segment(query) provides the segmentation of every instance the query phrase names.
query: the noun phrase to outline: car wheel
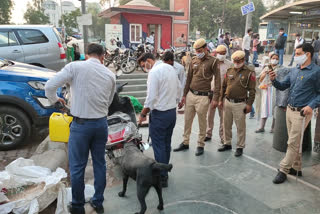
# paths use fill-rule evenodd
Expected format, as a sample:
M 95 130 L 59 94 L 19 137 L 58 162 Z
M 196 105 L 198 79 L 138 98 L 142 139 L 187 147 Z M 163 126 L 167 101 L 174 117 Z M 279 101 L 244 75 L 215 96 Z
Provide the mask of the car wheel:
M 0 109 L 0 150 L 7 150 L 15 148 L 20 145 L 21 145 L 28 140 L 31 134 L 31 124 L 29 119 L 24 112 L 17 108 L 9 106 L 1 106 Z

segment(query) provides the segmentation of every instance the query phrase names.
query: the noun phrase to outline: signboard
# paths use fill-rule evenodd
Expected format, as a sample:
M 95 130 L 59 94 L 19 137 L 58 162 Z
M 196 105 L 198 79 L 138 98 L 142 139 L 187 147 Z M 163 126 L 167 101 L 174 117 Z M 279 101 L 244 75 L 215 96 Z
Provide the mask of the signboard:
M 119 24 L 106 24 L 105 27 L 105 39 L 106 47 L 109 49 L 113 49 L 117 48 L 116 42 L 117 44 L 118 38 L 123 44 L 123 26 Z
M 255 11 L 254 3 L 252 2 L 250 2 L 250 3 L 243 6 L 241 8 L 242 15 L 246 15 L 250 13 Z
M 83 14 L 82 16 L 78 16 L 77 19 L 77 23 L 82 26 L 83 25 L 92 25 L 92 14 L 88 13 L 89 14 Z

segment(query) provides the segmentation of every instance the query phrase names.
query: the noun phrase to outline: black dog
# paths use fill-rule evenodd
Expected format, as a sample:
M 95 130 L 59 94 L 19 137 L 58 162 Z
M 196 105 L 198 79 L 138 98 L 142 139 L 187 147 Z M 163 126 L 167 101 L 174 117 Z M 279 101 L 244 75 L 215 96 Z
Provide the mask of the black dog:
M 167 164 L 157 163 L 155 160 L 144 155 L 134 143 L 131 142 L 124 145 L 124 154 L 120 161 L 120 163 L 124 175 L 123 180 L 123 190 L 117 194 L 121 197 L 124 197 L 126 192 L 128 179 L 130 177 L 135 180 L 137 184 L 137 196 L 141 206 L 141 211 L 135 214 L 144 214 L 147 208 L 145 198 L 149 190 L 152 186 L 155 188 L 158 195 L 159 201 L 158 209 L 163 211 L 163 203 L 161 182 L 160 175 L 160 171 L 163 170 L 171 171 L 172 167 L 172 164 Z

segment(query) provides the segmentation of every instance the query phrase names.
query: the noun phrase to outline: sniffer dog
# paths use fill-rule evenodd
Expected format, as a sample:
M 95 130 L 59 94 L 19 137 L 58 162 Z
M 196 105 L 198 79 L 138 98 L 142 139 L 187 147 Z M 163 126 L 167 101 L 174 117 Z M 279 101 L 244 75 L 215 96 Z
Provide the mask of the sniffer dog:
M 141 206 L 141 211 L 134 214 L 144 214 L 147 208 L 145 198 L 151 187 L 155 188 L 158 195 L 159 201 L 158 209 L 163 211 L 163 203 L 161 182 L 160 175 L 160 171 L 163 170 L 171 171 L 172 167 L 172 164 L 166 164 L 158 163 L 153 159 L 146 156 L 140 151 L 136 144 L 129 142 L 124 145 L 124 154 L 120 161 L 120 163 L 123 173 L 123 190 L 117 194 L 121 197 L 124 197 L 127 189 L 127 184 L 129 177 L 136 181 L 137 187 L 137 196 Z

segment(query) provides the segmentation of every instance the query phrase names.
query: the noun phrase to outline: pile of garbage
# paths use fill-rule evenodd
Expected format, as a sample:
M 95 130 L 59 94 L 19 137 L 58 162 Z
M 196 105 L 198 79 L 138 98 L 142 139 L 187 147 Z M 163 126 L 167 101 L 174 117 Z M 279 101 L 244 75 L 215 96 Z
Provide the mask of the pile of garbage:
M 8 213 L 12 212 L 17 214 L 21 213 L 35 214 L 40 212 L 50 205 L 53 202 L 57 199 L 58 193 L 65 190 L 65 186 L 62 182 L 62 179 L 67 177 L 67 174 L 64 169 L 58 168 L 53 172 L 48 168 L 35 165 L 34 161 L 30 159 L 18 158 L 7 166 L 4 171 L 0 171 L 0 213 Z

